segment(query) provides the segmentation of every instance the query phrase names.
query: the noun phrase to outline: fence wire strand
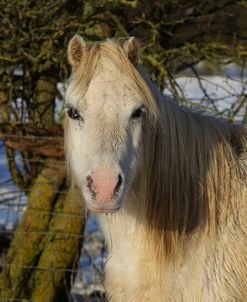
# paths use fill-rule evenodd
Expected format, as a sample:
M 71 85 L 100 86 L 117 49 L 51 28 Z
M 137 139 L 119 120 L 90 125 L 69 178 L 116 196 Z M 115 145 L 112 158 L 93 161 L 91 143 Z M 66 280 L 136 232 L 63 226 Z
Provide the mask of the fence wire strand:
M 15 184 L 8 168 L 13 164 L 16 168 L 15 174 L 27 175 L 30 166 L 44 166 L 48 164 L 55 167 L 65 166 L 65 160 L 62 156 L 48 160 L 45 156 L 38 155 L 32 156 L 28 154 L 23 155 L 20 151 L 16 151 L 7 158 L 5 154 L 5 142 L 10 141 L 28 141 L 32 144 L 36 143 L 40 146 L 50 141 L 52 146 L 63 143 L 63 136 L 49 135 L 44 131 L 44 135 L 26 134 L 19 129 L 20 134 L 14 134 L 15 129 L 9 133 L 0 133 L 0 271 L 9 268 L 19 268 L 31 271 L 65 272 L 72 274 L 72 288 L 70 294 L 73 302 L 105 301 L 105 291 L 103 285 L 104 274 L 103 269 L 106 258 L 105 246 L 102 234 L 94 218 L 90 213 L 88 217 L 84 233 L 68 232 L 65 227 L 55 232 L 41 226 L 30 231 L 17 228 L 25 214 L 35 218 L 37 214 L 48 220 L 64 218 L 76 221 L 85 217 L 80 214 L 55 208 L 50 212 L 41 205 L 32 209 L 28 203 L 28 199 L 33 190 L 30 186 L 20 189 Z M 194 105 L 201 110 L 212 110 L 214 114 L 225 117 L 232 121 L 247 121 L 246 93 L 247 87 L 246 74 L 244 67 L 240 70 L 241 76 L 237 79 L 232 76 L 227 76 L 219 82 L 216 78 L 211 78 L 207 76 L 199 76 L 199 72 L 194 68 L 187 78 L 182 73 L 177 77 L 167 78 L 165 93 L 172 97 L 176 97 L 180 102 L 190 106 Z M 73 239 L 84 240 L 78 260 L 78 268 L 70 267 L 61 267 L 56 262 L 56 255 L 59 251 L 56 246 L 52 246 L 54 261 L 53 265 L 43 266 L 38 264 L 26 265 L 22 263 L 14 263 L 6 260 L 7 251 L 13 239 L 16 235 L 23 236 L 23 241 L 18 248 L 28 243 L 33 235 L 47 243 L 53 243 L 54 238 L 58 240 Z M 55 182 L 50 181 L 49 185 L 53 186 L 52 193 L 64 197 L 67 192 L 63 186 L 59 187 Z M 14 297 L 2 297 L 0 292 L 0 301 L 24 301 L 37 302 L 31 299 Z M 39 182 L 40 189 L 35 191 L 37 195 L 48 192 L 41 187 L 46 183 Z M 190 93 L 191 87 L 195 88 L 195 84 L 199 87 L 192 97 Z M 188 80 L 193 86 L 187 86 Z

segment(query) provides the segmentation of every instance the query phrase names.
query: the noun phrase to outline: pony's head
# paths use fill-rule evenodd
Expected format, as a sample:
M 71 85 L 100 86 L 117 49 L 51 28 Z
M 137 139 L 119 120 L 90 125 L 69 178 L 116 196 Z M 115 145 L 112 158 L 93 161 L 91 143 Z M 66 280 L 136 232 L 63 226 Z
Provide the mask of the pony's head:
M 65 123 L 65 145 L 67 161 L 71 175 L 90 209 L 97 212 L 115 212 L 120 208 L 124 198 L 128 193 L 139 166 L 141 158 L 143 125 L 144 121 L 154 118 L 157 113 L 156 105 L 149 87 L 138 70 L 139 52 L 138 44 L 134 38 L 130 38 L 121 46 L 115 41 L 109 39 L 105 41 L 93 44 L 90 48 L 86 48 L 84 40 L 77 35 L 72 38 L 68 46 L 68 57 L 73 70 L 70 83 L 66 92 L 65 101 L 66 112 Z

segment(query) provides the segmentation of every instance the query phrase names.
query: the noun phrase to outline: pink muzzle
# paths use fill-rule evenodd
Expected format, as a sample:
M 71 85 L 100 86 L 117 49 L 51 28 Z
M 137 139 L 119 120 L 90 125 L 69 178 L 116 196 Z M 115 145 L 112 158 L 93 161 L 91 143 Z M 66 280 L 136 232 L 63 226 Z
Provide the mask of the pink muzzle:
M 122 178 L 121 174 L 115 175 L 110 171 L 104 170 L 96 170 L 89 176 L 87 176 L 87 186 L 95 204 L 104 204 L 110 202 L 118 193 L 122 184 Z

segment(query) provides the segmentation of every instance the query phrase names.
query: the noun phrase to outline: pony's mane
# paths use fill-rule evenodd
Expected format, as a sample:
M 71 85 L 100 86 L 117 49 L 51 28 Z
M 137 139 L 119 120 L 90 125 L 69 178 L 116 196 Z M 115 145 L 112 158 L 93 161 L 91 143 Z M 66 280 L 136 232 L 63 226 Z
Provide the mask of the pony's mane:
M 246 172 L 246 130 L 242 125 L 230 124 L 223 120 L 214 117 L 191 111 L 164 97 L 146 75 L 141 66 L 135 66 L 130 62 L 124 49 L 119 43 L 112 39 L 108 39 L 102 42 L 95 43 L 86 51 L 83 63 L 73 74 L 71 89 L 78 85 L 82 94 L 84 94 L 100 63 L 100 58 L 106 58 L 118 66 L 120 71 L 139 92 L 142 96 L 150 115 L 144 119 L 143 144 L 144 148 L 143 161 L 133 187 L 132 192 L 137 202 L 137 214 L 139 218 L 143 219 L 151 238 L 155 241 L 156 252 L 172 255 L 189 236 L 217 234 L 219 226 L 223 226 L 228 221 L 228 212 L 233 202 L 241 193 L 241 188 L 245 186 Z
M 154 240 L 157 253 L 164 253 L 168 256 L 174 256 L 175 252 L 179 253 L 184 242 L 188 244 L 188 237 L 204 236 L 208 238 L 217 235 L 220 228 L 224 227 L 229 218 L 229 209 L 236 207 L 239 200 L 245 200 L 239 196 L 247 191 L 242 189 L 246 186 L 246 153 L 247 131 L 243 125 L 231 124 L 222 119 L 217 118 L 201 112 L 192 111 L 161 95 L 154 86 L 149 84 L 153 94 L 156 95 L 156 100 L 160 109 L 159 120 L 154 125 L 147 123 L 144 133 L 144 164 L 142 182 L 140 190 L 141 200 L 140 208 L 144 207 L 148 231 Z M 234 217 L 238 222 L 239 216 Z M 164 259 L 163 255 L 157 259 Z

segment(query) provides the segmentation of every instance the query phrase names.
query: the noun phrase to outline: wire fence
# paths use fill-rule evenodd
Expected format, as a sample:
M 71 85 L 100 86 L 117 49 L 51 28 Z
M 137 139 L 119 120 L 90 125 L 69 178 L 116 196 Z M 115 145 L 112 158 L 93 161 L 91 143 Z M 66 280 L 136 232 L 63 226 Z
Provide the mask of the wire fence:
M 28 244 L 33 235 L 42 237 L 44 241 L 51 242 L 56 236 L 56 240 L 64 240 L 75 239 L 83 242 L 80 252 L 74 264 L 69 267 L 61 267 L 61 265 L 56 265 L 56 256 L 58 252 L 55 247 L 53 251 L 54 259 L 52 266 L 43 266 L 39 264 L 27 265 L 24 263 L 14 264 L 14 269 L 21 269 L 32 272 L 46 271 L 51 273 L 58 272 L 70 273 L 70 282 L 71 288 L 67 294 L 67 301 L 83 302 L 90 301 L 105 301 L 105 290 L 103 284 L 104 276 L 103 272 L 106 255 L 104 240 L 96 218 L 90 213 L 88 214 L 84 232 L 79 233 L 66 230 L 66 228 L 54 232 L 48 229 L 44 229 L 40 226 L 31 231 L 18 228 L 24 215 L 28 215 L 35 218 L 35 215 L 43 215 L 44 217 L 66 219 L 83 219 L 80 213 L 72 212 L 65 212 L 60 209 L 46 210 L 42 206 L 34 208 L 28 207 L 28 201 L 29 195 L 32 191 L 32 188 L 27 188 L 19 189 L 13 180 L 9 169 L 8 162 L 14 162 L 21 171 L 21 165 L 24 159 L 18 152 L 14 156 L 6 158 L 4 141 L 0 141 L 0 274 L 5 269 L 11 268 L 12 262 L 5 261 L 6 256 L 11 245 L 16 232 L 24 238 L 22 245 Z M 0 301 L 36 301 L 32 299 L 15 297 L 4 297 L 0 295 Z M 34 163 L 42 166 L 47 160 L 41 157 L 27 159 L 29 164 Z M 53 190 L 53 193 L 60 196 L 67 193 L 66 189 L 61 188 L 57 190 Z M 51 160 L 50 163 L 57 165 L 65 165 L 64 160 Z M 42 195 L 42 189 L 38 191 Z M 10 138 L 15 138 L 12 134 Z
M 67 301 L 80 302 L 105 301 L 105 290 L 103 285 L 104 275 L 104 264 L 106 260 L 106 251 L 103 237 L 95 217 L 90 212 L 83 232 L 68 230 L 65 221 L 79 221 L 83 219 L 81 212 L 74 209 L 65 211 L 61 206 L 50 207 L 48 202 L 46 207 L 42 204 L 36 204 L 34 208 L 29 204 L 32 193 L 36 193 L 37 197 L 46 193 L 47 189 L 39 180 L 39 186 L 35 188 L 27 184 L 40 174 L 40 167 L 47 165 L 47 157 L 38 153 L 41 149 L 33 154 L 22 149 L 19 143 L 17 150 L 5 154 L 5 141 L 10 140 L 14 142 L 24 140 L 34 145 L 38 142 L 39 146 L 43 144 L 63 144 L 63 137 L 56 136 L 43 133 L 39 135 L 14 132 L 10 133 L 1 133 L 0 148 L 0 290 L 1 288 L 1 273 L 6 269 L 22 269 L 26 272 L 47 272 L 53 275 L 59 272 L 69 274 L 70 289 L 67 289 L 66 297 Z M 199 77 L 196 70 L 196 77 L 186 77 L 182 76 L 167 84 L 165 92 L 175 97 L 190 106 L 194 105 L 202 109 L 212 110 L 216 115 L 225 117 L 232 121 L 247 122 L 247 89 L 246 72 L 241 69 L 238 76 L 214 77 Z M 31 245 L 32 240 L 44 242 L 44 246 L 52 249 L 52 260 L 50 265 L 44 265 L 41 261 L 26 263 L 22 262 L 6 261 L 6 257 L 12 245 L 14 239 L 18 234 L 24 241 L 19 241 L 17 249 L 26 245 L 35 250 L 36 245 Z M 70 240 L 76 240 L 83 243 L 81 249 L 70 266 L 64 266 L 59 263 L 60 248 L 53 241 L 66 242 Z M 52 188 L 52 192 L 56 199 L 67 196 L 68 191 L 66 187 L 58 185 L 55 178 L 48 182 Z M 46 224 L 36 226 L 31 230 L 27 228 L 19 228 L 25 215 L 31 218 L 29 222 L 33 224 L 39 215 Z M 58 169 L 63 169 L 65 165 L 63 157 L 56 156 L 48 160 L 56 175 Z M 35 299 L 9 296 L 2 297 L 0 293 L 0 301 L 35 301 Z M 47 227 L 48 218 L 56 224 L 59 220 L 59 225 L 55 228 Z M 191 102 L 186 103 L 187 99 Z

